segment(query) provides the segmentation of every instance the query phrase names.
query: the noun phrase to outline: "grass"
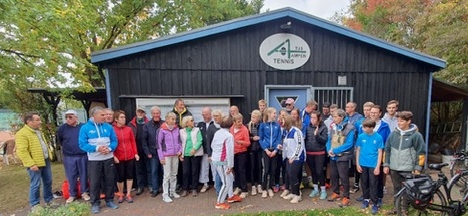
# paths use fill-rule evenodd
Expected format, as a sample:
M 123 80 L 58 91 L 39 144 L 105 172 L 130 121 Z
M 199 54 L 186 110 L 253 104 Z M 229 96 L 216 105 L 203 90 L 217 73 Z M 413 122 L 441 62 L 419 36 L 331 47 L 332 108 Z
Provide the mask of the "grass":
M 0 195 L 0 203 L 3 203 L 0 206 L 0 212 L 5 213 L 12 212 L 23 209 L 29 209 L 29 177 L 25 167 L 20 164 L 11 164 L 8 166 L 4 164 L 0 164 L 0 190 L 2 195 Z M 52 169 L 53 183 L 52 188 L 53 192 L 61 190 L 62 184 L 65 179 L 66 179 L 63 164 L 59 163 L 52 163 Z M 41 191 L 41 201 L 42 199 L 42 189 Z
M 291 211 L 287 211 L 265 212 L 261 213 L 241 214 L 235 214 L 232 216 L 245 216 L 249 215 L 262 216 L 310 216 L 314 215 L 333 216 L 338 215 L 355 216 L 372 215 L 370 208 L 364 210 L 354 206 L 352 207 L 341 208 L 327 209 L 315 209 L 309 210 Z M 387 215 L 392 207 L 392 206 L 388 205 L 384 205 L 377 215 Z

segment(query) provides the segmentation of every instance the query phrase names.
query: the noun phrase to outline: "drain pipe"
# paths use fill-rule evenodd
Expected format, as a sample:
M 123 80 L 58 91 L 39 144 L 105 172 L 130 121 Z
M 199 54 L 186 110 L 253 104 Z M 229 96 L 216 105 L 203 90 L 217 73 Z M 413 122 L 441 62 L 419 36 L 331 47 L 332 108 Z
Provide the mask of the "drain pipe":
M 427 106 L 426 122 L 425 137 L 425 144 L 426 142 L 425 149 L 425 163 L 424 168 L 427 169 L 428 153 L 429 140 L 430 124 L 431 107 L 432 89 L 433 77 L 433 73 L 432 71 L 429 75 L 428 91 Z

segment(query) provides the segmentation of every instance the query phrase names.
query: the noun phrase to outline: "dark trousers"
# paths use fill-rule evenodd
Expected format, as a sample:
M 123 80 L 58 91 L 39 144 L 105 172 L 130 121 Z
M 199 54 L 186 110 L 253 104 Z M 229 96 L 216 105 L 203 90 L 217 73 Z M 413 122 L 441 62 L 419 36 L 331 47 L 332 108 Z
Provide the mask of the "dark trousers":
M 159 159 L 157 153 L 156 155 L 152 155 L 152 158 L 147 158 L 147 167 L 149 172 L 148 177 L 151 189 L 153 190 L 151 191 L 158 191 L 160 186 L 162 185 L 162 181 L 163 175 L 162 170 L 163 170 Z
M 273 185 L 275 177 L 275 172 L 277 164 L 277 160 L 278 155 L 275 155 L 275 156 L 271 158 L 267 155 L 265 151 L 263 151 L 262 156 L 263 173 L 262 178 L 262 189 L 265 190 L 270 189 Z
M 182 163 L 183 169 L 183 175 L 184 177 L 182 187 L 183 190 L 189 190 L 189 189 L 193 190 L 197 190 L 198 188 L 198 181 L 199 177 L 200 167 L 202 156 L 184 156 L 184 159 Z
M 277 163 L 274 176 L 275 176 L 275 181 L 273 182 L 277 185 L 281 184 L 280 183 L 280 178 L 282 178 L 283 182 L 281 183 L 285 184 L 285 174 L 286 176 L 285 164 L 282 158 L 282 155 L 278 153 L 277 156 Z
M 89 192 L 88 183 L 88 179 L 87 166 L 88 160 L 86 155 L 81 156 L 63 156 L 63 162 L 65 170 L 66 177 L 69 184 L 69 194 L 73 197 L 77 197 L 77 181 L 79 177 L 80 183 L 80 193 Z
M 252 187 L 257 185 L 261 182 L 262 174 L 262 161 L 261 163 L 262 157 L 262 152 L 264 151 L 251 151 L 249 152 L 250 162 L 250 174 Z
M 295 195 L 300 195 L 300 187 L 302 176 L 302 172 L 303 162 L 301 161 L 293 161 L 293 163 L 289 163 L 289 161 L 287 158 L 285 161 L 287 165 L 287 170 L 288 174 L 287 175 L 289 180 L 288 181 L 290 185 L 291 193 Z
M 401 175 L 410 174 L 412 173 L 408 171 L 402 171 L 390 170 L 390 174 L 391 176 L 392 182 L 394 189 L 394 195 L 396 195 L 402 188 L 402 184 L 406 179 Z M 394 198 L 395 200 L 395 197 Z
M 246 164 L 248 157 L 248 152 L 241 152 L 234 155 L 234 172 L 235 182 L 235 186 L 240 188 L 243 192 L 248 192 L 247 186 L 246 171 Z
M 347 198 L 349 198 L 350 185 L 349 182 L 349 161 L 342 161 L 330 160 L 330 175 L 332 187 L 332 191 L 337 194 L 340 194 L 340 188 L 339 184 L 340 180 L 343 187 L 343 196 Z
M 324 154 L 320 155 L 307 155 L 307 159 L 306 162 L 307 162 L 310 169 L 311 169 L 312 177 L 313 184 L 316 184 L 321 186 L 325 186 L 325 172 L 324 170 L 326 155 Z
M 148 185 L 147 166 L 146 166 L 148 158 L 147 157 L 144 153 L 140 154 L 139 153 L 140 159 L 140 160 L 135 162 L 136 177 L 135 175 L 136 179 L 137 187 L 139 188 L 143 188 Z
M 285 174 L 283 176 L 283 182 L 285 186 L 285 189 L 290 190 L 292 191 L 290 183 L 291 183 L 291 178 L 290 174 L 291 165 L 289 163 L 288 159 L 283 159 L 281 163 L 283 164 L 283 169 L 285 172 Z
M 364 167 L 360 167 L 362 168 L 361 179 L 361 186 L 363 194 L 363 198 L 366 199 L 370 199 L 374 205 L 377 201 L 377 197 L 378 198 L 377 194 L 378 186 L 377 188 L 379 175 L 374 175 L 374 169 L 376 168 Z
M 112 201 L 114 196 L 115 172 L 114 164 L 113 162 L 113 158 L 102 161 L 88 161 L 88 171 L 90 183 L 90 201 L 92 205 L 101 203 L 99 199 L 101 190 L 105 193 L 106 202 Z M 101 185 L 101 177 L 103 177 L 104 181 Z
M 379 198 L 383 198 L 384 192 L 383 193 L 384 184 L 383 186 L 384 179 L 386 176 L 383 172 L 383 166 L 380 166 L 380 173 L 377 177 L 377 197 Z

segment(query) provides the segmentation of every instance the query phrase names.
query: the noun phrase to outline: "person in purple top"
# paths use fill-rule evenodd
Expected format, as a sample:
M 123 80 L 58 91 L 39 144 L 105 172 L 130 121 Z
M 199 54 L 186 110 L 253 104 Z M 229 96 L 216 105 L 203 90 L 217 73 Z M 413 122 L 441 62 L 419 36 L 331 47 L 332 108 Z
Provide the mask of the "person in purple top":
M 176 126 L 176 116 L 173 112 L 169 112 L 166 116 L 165 121 L 161 126 L 159 130 L 158 137 L 158 157 L 163 167 L 163 201 L 168 203 L 174 201 L 170 198 L 180 198 L 180 195 L 176 193 L 177 175 L 179 163 L 179 159 L 182 155 L 182 147 L 181 143 L 179 129 L 177 124 Z

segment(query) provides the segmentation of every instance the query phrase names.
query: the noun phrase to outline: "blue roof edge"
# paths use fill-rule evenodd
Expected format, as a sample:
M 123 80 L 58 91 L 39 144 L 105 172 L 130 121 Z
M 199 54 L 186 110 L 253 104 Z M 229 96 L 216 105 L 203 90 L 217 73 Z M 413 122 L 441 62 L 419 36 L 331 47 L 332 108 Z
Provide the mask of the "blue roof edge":
M 189 31 L 154 39 L 99 51 L 91 53 L 91 62 L 95 64 L 121 57 L 162 47 L 209 36 L 261 23 L 280 18 L 290 17 L 351 38 L 415 59 L 441 68 L 446 68 L 446 61 L 439 58 L 422 53 L 363 33 L 345 27 L 321 18 L 288 7 L 252 16 L 243 17 L 220 23 Z

